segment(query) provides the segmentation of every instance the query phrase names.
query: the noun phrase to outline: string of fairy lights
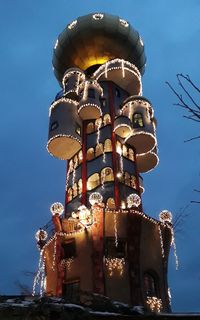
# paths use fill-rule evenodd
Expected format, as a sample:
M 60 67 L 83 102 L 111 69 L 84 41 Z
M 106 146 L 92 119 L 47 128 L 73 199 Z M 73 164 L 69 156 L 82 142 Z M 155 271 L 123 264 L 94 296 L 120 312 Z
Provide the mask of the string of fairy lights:
M 92 233 L 92 229 L 93 223 L 99 224 L 99 222 L 95 216 L 95 211 L 104 210 L 103 197 L 99 192 L 94 192 L 90 194 L 89 201 L 91 205 L 90 209 L 83 205 L 80 206 L 76 212 L 72 212 L 71 219 L 77 222 L 78 227 L 79 228 L 71 232 L 55 232 L 53 236 L 48 240 L 48 235 L 46 231 L 42 229 L 40 229 L 36 232 L 35 237 L 37 241 L 40 252 L 38 267 L 38 271 L 34 279 L 33 286 L 33 290 L 32 294 L 35 295 L 37 285 L 39 289 L 40 296 L 42 296 L 45 288 L 45 272 L 46 260 L 45 251 L 52 241 L 53 243 L 53 252 L 51 269 L 55 272 L 57 268 L 57 241 L 58 237 L 69 237 L 84 233 L 86 229 Z M 114 210 L 106 209 L 107 214 L 111 213 L 113 216 L 114 237 L 115 247 L 118 248 L 118 225 L 117 218 L 119 214 L 137 214 L 157 225 L 160 239 L 161 253 L 163 258 L 165 257 L 165 253 L 162 232 L 162 228 L 165 227 L 169 228 L 171 232 L 171 244 L 174 248 L 174 253 L 176 261 L 176 267 L 178 267 L 178 257 L 177 257 L 175 240 L 172 222 L 172 215 L 170 211 L 164 210 L 160 212 L 159 216 L 160 222 L 148 216 L 136 209 L 140 205 L 141 201 L 140 197 L 136 194 L 132 194 L 127 198 L 128 210 L 124 209 Z M 112 277 L 117 274 L 121 277 L 124 273 L 124 268 L 126 264 L 126 261 L 124 257 L 121 258 L 109 256 L 104 257 L 105 265 L 108 271 L 108 275 Z M 56 202 L 51 205 L 50 210 L 53 216 L 60 217 L 64 210 L 62 203 Z M 162 304 L 159 300 L 155 300 L 154 297 L 150 297 L 146 300 L 149 305 L 150 309 L 159 312 L 160 308 L 162 308 Z M 69 271 L 71 270 L 75 257 L 65 259 L 61 259 L 60 263 L 61 267 L 65 268 Z M 170 292 L 169 297 L 170 299 Z

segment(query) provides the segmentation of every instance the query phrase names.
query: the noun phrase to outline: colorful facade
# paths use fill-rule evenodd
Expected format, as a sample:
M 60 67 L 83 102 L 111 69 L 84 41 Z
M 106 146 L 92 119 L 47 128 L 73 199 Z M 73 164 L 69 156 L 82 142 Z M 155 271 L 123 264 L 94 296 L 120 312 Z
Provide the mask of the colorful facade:
M 151 102 L 142 95 L 142 77 L 146 61 L 143 43 L 137 31 L 132 28 L 127 21 L 111 15 L 97 13 L 81 17 L 69 24 L 59 36 L 54 48 L 53 61 L 54 72 L 62 88 L 51 105 L 49 111 L 49 136 L 47 148 L 51 155 L 67 162 L 65 208 L 59 203 L 53 204 L 51 208 L 54 230 L 48 237 L 46 231 L 40 229 L 37 234 L 38 245 L 40 249 L 40 273 L 34 284 L 41 278 L 41 291 L 45 291 L 46 295 L 64 297 L 67 301 L 84 303 L 85 293 L 96 293 L 132 305 L 141 305 L 151 309 L 155 308 L 170 311 L 170 300 L 167 279 L 167 265 L 170 246 L 174 239 L 170 212 L 164 211 L 160 214 L 160 222 L 144 214 L 142 206 L 142 195 L 144 191 L 142 174 L 154 169 L 158 163 L 156 132 L 156 122 Z

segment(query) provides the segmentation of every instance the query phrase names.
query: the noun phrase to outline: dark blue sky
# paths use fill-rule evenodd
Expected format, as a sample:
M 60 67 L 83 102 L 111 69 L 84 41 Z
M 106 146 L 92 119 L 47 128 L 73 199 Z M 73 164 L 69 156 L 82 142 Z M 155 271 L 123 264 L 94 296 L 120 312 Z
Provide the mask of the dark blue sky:
M 1 149 L 0 164 L 1 216 L 0 233 L 1 237 L 0 248 L 1 259 L 0 286 L 0 294 L 18 293 L 14 281 L 19 280 L 29 282 L 22 274 L 22 270 L 37 270 L 38 252 L 35 245 L 34 235 L 38 228 L 46 223 L 50 218 L 49 206 L 55 201 L 64 202 L 65 178 L 65 162 L 53 159 L 46 151 L 49 106 L 59 88 L 52 71 L 51 62 L 53 47 L 59 33 L 64 29 L 65 25 L 79 16 L 92 12 L 105 12 L 118 15 L 130 22 L 135 29 L 139 31 L 145 44 L 147 59 L 146 73 L 143 78 L 143 94 L 153 103 L 158 124 L 157 130 L 160 161 L 159 167 L 151 173 L 144 175 L 144 185 L 146 190 L 143 198 L 145 212 L 156 218 L 162 209 L 168 209 L 175 213 L 195 198 L 199 200 L 193 189 L 199 187 L 200 163 L 200 145 L 198 140 L 185 144 L 183 140 L 199 134 L 199 125 L 182 118 L 183 112 L 172 106 L 176 100 L 165 84 L 166 79 L 175 84 L 175 76 L 179 71 L 188 74 L 200 85 L 199 65 L 200 37 L 200 0 L 194 0 L 133 0 L 109 0 L 103 1 L 79 0 L 34 0 L 0 0 L 0 11 L 1 56 L 0 65 L 1 93 L 1 114 L 0 139 Z M 174 260 L 171 254 L 169 269 L 169 284 L 172 294 L 173 311 L 200 311 L 200 254 L 199 250 L 200 240 L 200 206 L 191 204 L 188 210 L 189 215 L 184 223 L 182 233 L 176 236 L 177 247 L 180 263 L 180 271 L 175 271 Z

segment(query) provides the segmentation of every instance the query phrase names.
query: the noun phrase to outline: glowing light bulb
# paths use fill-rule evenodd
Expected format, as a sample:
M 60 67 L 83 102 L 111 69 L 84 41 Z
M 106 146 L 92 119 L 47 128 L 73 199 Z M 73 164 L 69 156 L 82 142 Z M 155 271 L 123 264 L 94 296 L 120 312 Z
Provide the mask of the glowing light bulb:
M 64 208 L 62 204 L 60 202 L 56 202 L 52 204 L 50 208 L 50 210 L 52 214 L 52 215 L 56 215 L 56 214 L 60 215 L 64 212 Z
M 94 192 L 90 195 L 89 200 L 89 201 L 91 205 L 98 204 L 102 203 L 103 199 L 102 195 L 98 192 Z
M 135 193 L 131 194 L 127 197 L 127 202 L 128 208 L 130 208 L 134 206 L 137 207 L 141 204 L 141 199 L 139 195 Z
M 159 218 L 161 222 L 167 222 L 172 223 L 172 219 L 173 217 L 171 212 L 167 210 L 162 210 L 159 215 Z

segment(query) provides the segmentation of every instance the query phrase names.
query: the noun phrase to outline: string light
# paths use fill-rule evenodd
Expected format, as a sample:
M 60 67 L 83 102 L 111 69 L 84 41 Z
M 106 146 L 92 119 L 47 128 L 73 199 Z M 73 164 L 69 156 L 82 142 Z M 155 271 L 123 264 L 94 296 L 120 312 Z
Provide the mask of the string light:
M 171 245 L 172 245 L 174 250 L 174 254 L 175 260 L 176 270 L 178 270 L 179 266 L 179 261 L 177 253 L 176 245 L 175 240 L 174 231 L 172 227 L 171 230 L 171 234 L 172 238 Z
M 117 271 L 118 272 L 120 276 L 122 276 L 124 272 L 125 259 L 123 258 L 114 258 L 108 257 L 106 258 L 105 259 L 105 263 L 107 267 L 109 272 L 109 276 L 112 277 L 114 273 L 114 271 Z
M 97 122 L 97 137 L 96 144 L 99 145 L 100 137 L 100 132 L 101 122 L 101 118 L 96 120 Z
M 169 287 L 168 290 L 168 292 L 169 302 L 171 306 L 172 295 L 171 297 L 171 291 Z
M 130 208 L 134 206 L 135 207 L 139 207 L 139 206 L 141 203 L 141 199 L 139 195 L 135 193 L 130 194 L 127 198 L 127 204 L 128 208 Z
M 63 203 L 57 202 L 56 202 L 52 204 L 50 208 L 50 210 L 53 216 L 57 214 L 60 215 L 62 215 L 63 211 L 64 213 L 64 208 L 62 204 Z
M 76 91 L 77 89 L 76 93 L 78 94 L 79 84 L 81 80 L 84 81 L 85 79 L 85 75 L 81 70 L 75 69 L 68 69 L 70 70 L 66 71 L 63 77 L 62 82 L 63 89 L 65 89 L 65 84 L 68 78 L 73 77 L 71 76 L 76 76 L 77 78 L 77 86 Z
M 125 69 L 126 70 L 131 73 L 137 78 L 139 85 L 139 90 L 138 95 L 141 95 L 142 93 L 142 88 L 141 75 L 137 67 L 133 64 L 126 60 L 122 59 L 117 58 L 109 61 L 108 61 L 102 65 L 94 72 L 93 77 L 94 78 L 97 80 L 98 80 L 104 75 L 106 79 L 108 76 L 108 72 L 112 71 L 113 70 L 122 70 L 122 64 L 125 72 Z M 123 64 L 122 63 L 122 60 L 123 60 Z
M 119 19 L 121 25 L 125 27 L 128 27 L 129 25 L 129 23 L 125 20 L 123 19 Z
M 175 262 L 176 270 L 178 270 L 179 266 L 179 260 L 178 258 L 176 246 L 175 239 L 174 231 L 173 226 L 169 226 L 171 231 L 171 246 L 173 246 L 174 252 Z M 162 223 L 166 223 L 166 224 L 170 223 L 171 225 L 173 216 L 171 212 L 167 210 L 162 210 L 159 215 L 159 218 Z
M 117 218 L 116 211 L 113 216 L 114 220 L 114 227 L 115 241 L 115 246 L 118 247 L 118 238 L 117 223 Z
M 40 296 L 42 296 L 44 287 L 45 269 L 45 264 L 44 259 L 45 261 L 44 254 L 44 249 L 40 250 L 40 256 L 38 266 L 38 270 L 34 278 L 33 285 L 32 296 L 35 296 L 36 291 L 36 287 L 37 285 L 40 286 Z
M 124 142 L 127 143 L 127 140 L 134 136 L 134 137 L 139 135 L 143 135 L 150 136 L 154 141 L 152 147 L 151 145 L 151 149 L 146 152 L 142 152 L 142 154 L 145 154 L 151 151 L 155 148 L 157 144 L 157 140 L 154 134 L 153 134 L 149 132 L 143 131 L 144 130 L 136 131 L 132 130 L 131 134 L 126 138 Z
M 50 153 L 49 146 L 53 140 L 58 138 L 63 137 L 69 138 L 78 142 L 80 146 L 80 149 L 82 145 L 80 140 L 77 138 L 71 135 L 63 134 L 58 134 L 56 135 L 55 135 L 51 138 L 49 139 L 46 147 L 48 152 L 49 152 L 50 155 L 54 157 L 54 155 L 51 151 Z M 59 156 L 59 159 L 63 160 L 67 160 L 63 158 Z
M 147 301 L 146 302 L 152 312 L 161 312 L 162 308 L 162 300 L 158 298 L 153 296 L 153 297 L 148 296 L 147 299 Z
M 163 240 L 162 233 L 160 225 L 158 227 L 160 240 L 161 248 L 162 257 L 164 258 L 165 257 L 164 250 Z
M 74 261 L 74 257 L 70 257 L 72 258 L 62 259 L 61 261 L 61 265 L 62 267 L 67 269 L 67 271 L 70 271 L 71 269 L 72 264 Z
M 55 50 L 57 48 L 59 41 L 58 43 L 58 38 L 55 43 L 54 48 Z
M 59 104 L 64 103 L 75 104 L 73 105 L 78 106 L 78 102 L 74 100 L 64 97 L 61 97 L 61 98 L 57 100 L 52 103 L 49 109 L 49 117 L 51 116 L 52 110 Z
M 70 30 L 74 28 L 77 24 L 77 20 L 72 21 L 68 26 L 68 30 L 69 28 Z
M 78 114 L 80 114 L 81 110 L 88 107 L 92 107 L 98 110 L 99 112 L 98 118 L 102 116 L 102 112 L 101 107 L 96 104 L 92 103 L 85 103 L 81 105 L 78 110 Z
M 122 77 L 125 78 L 125 74 L 124 65 L 124 61 L 123 58 L 121 64 L 122 62 Z
M 94 20 L 102 20 L 104 16 L 104 15 L 100 13 L 97 13 L 92 16 Z
M 53 254 L 52 266 L 52 270 L 55 271 L 56 261 L 57 247 L 57 234 L 56 232 L 54 239 Z

